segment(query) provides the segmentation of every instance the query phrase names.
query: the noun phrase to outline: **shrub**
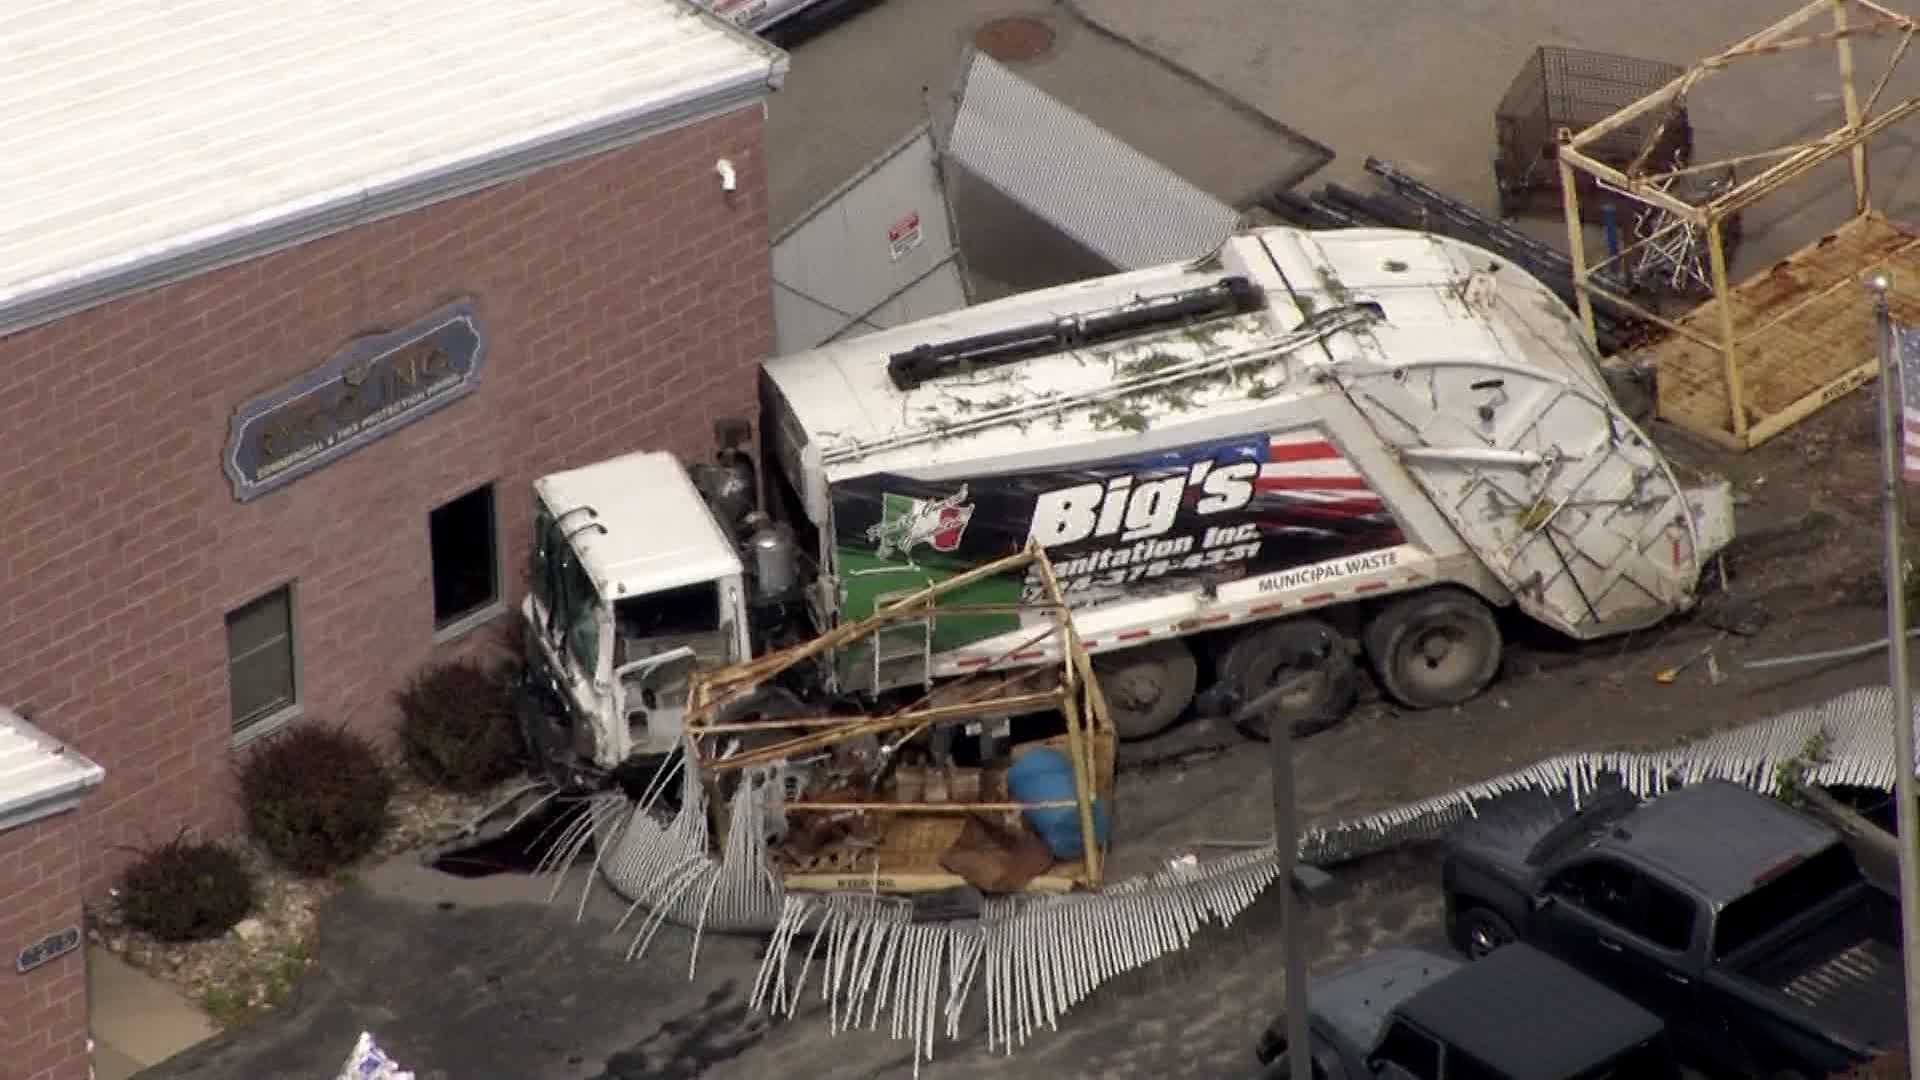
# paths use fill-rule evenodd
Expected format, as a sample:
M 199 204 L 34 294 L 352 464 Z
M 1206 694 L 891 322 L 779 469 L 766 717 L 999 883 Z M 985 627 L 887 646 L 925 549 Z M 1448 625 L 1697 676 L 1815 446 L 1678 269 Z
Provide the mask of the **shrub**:
M 371 852 L 386 830 L 393 781 L 372 741 L 342 728 L 303 723 L 273 737 L 247 755 L 240 771 L 241 794 L 252 832 L 274 860 L 302 875 L 320 875 L 342 868 Z
M 184 833 L 169 842 L 143 852 L 123 871 L 119 883 L 118 907 L 125 923 L 162 941 L 177 942 L 211 939 L 227 932 L 253 909 L 257 897 L 254 875 L 238 853 L 220 844 L 190 840 Z
M 503 682 L 498 671 L 490 671 L 471 659 L 426 667 L 394 696 L 400 712 L 399 737 L 404 756 L 415 772 L 432 785 L 459 792 L 476 792 L 512 775 L 521 767 L 522 749 L 509 684 Z

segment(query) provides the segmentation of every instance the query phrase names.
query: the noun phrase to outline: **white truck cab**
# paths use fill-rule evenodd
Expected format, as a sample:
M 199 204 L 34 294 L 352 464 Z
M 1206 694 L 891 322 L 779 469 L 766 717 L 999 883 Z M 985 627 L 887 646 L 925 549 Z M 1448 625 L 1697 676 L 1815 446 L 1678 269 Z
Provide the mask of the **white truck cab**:
M 523 610 L 531 646 L 576 715 L 605 720 L 575 727 L 575 752 L 601 769 L 613 769 L 631 755 L 666 753 L 680 736 L 689 673 L 697 665 L 723 666 L 746 658 L 750 652 L 745 581 L 740 556 L 679 461 L 670 453 L 648 452 L 631 454 L 543 477 L 535 483 L 535 521 L 528 594 Z

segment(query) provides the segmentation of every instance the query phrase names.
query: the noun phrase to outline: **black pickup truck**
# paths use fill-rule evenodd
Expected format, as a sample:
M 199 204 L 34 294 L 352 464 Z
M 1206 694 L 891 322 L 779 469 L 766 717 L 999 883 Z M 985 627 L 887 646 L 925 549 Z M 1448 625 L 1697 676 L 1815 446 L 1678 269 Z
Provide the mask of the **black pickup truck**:
M 1905 1001 L 1896 900 L 1866 880 L 1838 833 L 1774 800 L 1730 783 L 1711 782 L 1682 787 L 1645 803 L 1616 790 L 1575 811 L 1566 801 L 1528 794 L 1491 805 L 1454 835 L 1442 870 L 1449 926 L 1456 945 L 1475 959 L 1516 941 L 1531 943 L 1616 989 L 1665 1019 L 1683 1060 L 1711 1070 L 1767 1078 L 1823 1077 L 1903 1042 Z
M 1479 963 L 1469 964 L 1421 949 L 1397 948 L 1380 951 L 1314 985 L 1308 1006 L 1313 1080 L 1677 1080 L 1679 1073 L 1661 1021 L 1649 1012 L 1542 952 L 1516 944 Z M 1260 1080 L 1291 1080 L 1284 1017 L 1273 1022 L 1256 1047 Z

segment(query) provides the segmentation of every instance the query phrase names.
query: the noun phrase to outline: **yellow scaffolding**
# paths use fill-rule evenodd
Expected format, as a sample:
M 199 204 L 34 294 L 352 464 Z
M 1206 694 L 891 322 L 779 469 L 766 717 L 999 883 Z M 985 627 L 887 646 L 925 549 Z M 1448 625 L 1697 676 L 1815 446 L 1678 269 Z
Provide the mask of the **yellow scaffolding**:
M 1560 131 L 1558 160 L 1578 311 L 1591 339 L 1595 295 L 1638 315 L 1666 332 L 1661 338 L 1633 352 L 1655 369 L 1659 417 L 1725 447 L 1744 451 L 1779 433 L 1872 378 L 1877 368 L 1870 307 L 1845 288 L 1879 266 L 1894 269 L 1896 316 L 1920 317 L 1920 235 L 1895 225 L 1872 210 L 1866 152 L 1869 139 L 1920 109 L 1920 95 L 1875 110 L 1920 24 L 1871 0 L 1814 0 L 1780 21 L 1690 68 L 1665 86 L 1579 132 Z M 1733 158 L 1649 172 L 1646 165 L 1667 123 L 1654 125 L 1639 156 L 1623 170 L 1596 161 L 1584 149 L 1657 109 L 1671 117 L 1697 83 L 1741 61 L 1830 44 L 1836 49 L 1845 122 L 1819 137 Z M 1729 285 L 1723 229 L 1730 217 L 1843 153 L 1851 158 L 1855 216 L 1832 233 L 1737 285 Z M 1704 234 L 1713 297 L 1678 318 L 1667 318 L 1595 281 L 1596 275 L 1677 229 L 1690 227 Z M 1590 265 L 1574 176 L 1578 170 L 1672 216 L 1666 228 Z M 1709 198 L 1692 203 L 1667 190 L 1675 178 L 1770 161 L 1761 172 Z M 1856 92 L 1852 43 L 1857 37 L 1899 37 L 1886 69 L 1864 99 Z M 1829 12 L 1833 28 L 1823 31 L 1809 24 Z

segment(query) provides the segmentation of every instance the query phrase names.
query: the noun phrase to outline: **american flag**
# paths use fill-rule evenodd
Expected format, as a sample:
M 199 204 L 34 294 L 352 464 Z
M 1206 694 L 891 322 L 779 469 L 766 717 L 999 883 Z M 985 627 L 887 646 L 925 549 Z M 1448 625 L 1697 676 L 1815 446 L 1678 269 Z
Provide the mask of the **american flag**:
M 1893 329 L 1896 345 L 1894 358 L 1899 375 L 1901 424 L 1903 433 L 1902 456 L 1903 477 L 1909 483 L 1920 483 L 1920 326 L 1905 326 L 1895 325 Z
M 1318 432 L 1280 434 L 1271 438 L 1267 458 L 1255 483 L 1256 492 L 1284 494 L 1300 501 L 1317 504 L 1324 511 L 1363 516 L 1382 513 L 1385 505 L 1367 481 L 1333 444 Z M 1916 448 L 1920 450 L 1920 413 L 1913 429 Z

